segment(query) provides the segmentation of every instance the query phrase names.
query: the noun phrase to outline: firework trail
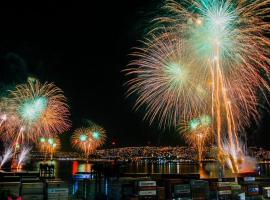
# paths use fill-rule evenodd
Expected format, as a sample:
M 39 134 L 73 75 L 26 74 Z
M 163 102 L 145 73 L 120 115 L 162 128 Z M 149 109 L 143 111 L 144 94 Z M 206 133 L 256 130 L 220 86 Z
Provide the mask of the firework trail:
M 1 127 L 3 123 L 7 120 L 7 116 L 8 115 L 4 114 L 0 116 L 0 127 Z
M 185 0 L 181 1 L 167 0 L 164 7 L 167 14 L 155 19 L 155 26 L 143 43 L 143 47 L 135 49 L 132 54 L 134 58 L 126 72 L 132 79 L 127 83 L 129 87 L 128 94 L 138 94 L 135 108 L 145 107 L 146 111 L 145 117 L 152 122 L 157 119 L 162 127 L 173 125 L 177 126 L 182 120 L 186 121 L 194 116 L 194 113 L 211 113 L 212 123 L 212 134 L 215 138 L 218 148 L 223 149 L 222 140 L 227 139 L 233 149 L 241 150 L 238 139 L 241 132 L 250 124 L 251 120 L 257 121 L 259 116 L 257 108 L 258 104 L 258 91 L 265 97 L 265 91 L 269 91 L 268 79 L 269 75 L 269 54 L 270 40 L 267 36 L 270 26 L 269 22 L 270 12 L 268 7 L 270 0 L 258 0 L 250 1 L 240 0 L 236 1 L 226 0 Z
M 241 139 L 240 141 L 239 139 L 239 147 L 237 150 L 234 145 L 233 147 L 231 144 L 228 140 L 224 139 L 222 142 L 222 152 L 219 153 L 219 156 L 221 156 L 219 160 L 222 160 L 222 162 L 226 163 L 229 168 L 235 173 L 240 172 L 250 172 L 255 171 L 256 167 L 256 161 L 255 159 L 248 156 L 247 148 L 246 144 L 242 143 Z
M 205 146 L 208 141 L 209 141 L 211 129 L 211 117 L 208 115 L 201 115 L 200 117 L 194 118 L 187 122 L 183 122 L 180 127 L 180 131 L 187 142 L 196 149 L 197 149 L 198 157 L 198 161 L 201 162 L 205 151 L 206 146 Z
M 9 148 L 5 148 L 4 154 L 3 154 L 1 159 L 0 168 L 2 168 L 2 167 L 5 163 L 11 159 L 13 154 L 12 153 L 12 147 L 7 147 Z
M 6 120 L 7 122 L 9 111 L 9 107 L 7 98 L 1 98 L 0 101 L 0 130 L 2 131 L 4 127 Z
M 49 154 L 51 159 L 52 160 L 54 153 L 59 150 L 61 146 L 60 139 L 57 135 L 53 137 L 52 136 L 46 137 L 48 138 L 44 137 L 39 138 L 37 145 L 38 150 L 44 154 L 44 158 L 46 161 L 47 154 Z
M 18 155 L 18 160 L 17 169 L 22 168 L 22 166 L 29 158 L 29 154 L 31 150 L 31 147 L 24 146 L 23 148 L 22 146 L 20 153 Z

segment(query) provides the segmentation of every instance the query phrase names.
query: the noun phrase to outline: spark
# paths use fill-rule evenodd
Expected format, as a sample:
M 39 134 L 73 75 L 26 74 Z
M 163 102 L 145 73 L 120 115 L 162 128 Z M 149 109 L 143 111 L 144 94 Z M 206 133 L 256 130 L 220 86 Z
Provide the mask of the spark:
M 133 58 L 125 72 L 131 79 L 126 83 L 129 87 L 127 94 L 136 96 L 135 109 L 145 109 L 145 118 L 151 123 L 158 121 L 161 128 L 177 127 L 181 121 L 189 122 L 190 128 L 195 130 L 201 126 L 201 121 L 207 126 L 210 122 L 206 119 L 192 119 L 199 113 L 211 113 L 211 130 L 215 140 L 215 144 L 222 151 L 223 147 L 222 142 L 223 138 L 227 138 L 232 149 L 240 149 L 239 137 L 253 120 L 257 121 L 259 117 L 258 108 L 258 93 L 265 97 L 269 89 L 269 54 L 270 40 L 268 36 L 270 25 L 269 21 L 270 11 L 267 6 L 270 0 L 239 1 L 221 0 L 185 0 L 181 1 L 167 0 L 164 7 L 164 15 L 155 19 L 154 27 L 147 35 L 140 48 L 135 48 L 132 54 Z
M 22 148 L 18 156 L 18 160 L 17 169 L 23 168 L 22 167 L 22 166 L 29 158 L 29 154 L 31 150 L 31 148 L 26 146 L 22 147 Z
M 1 128 L 3 134 L 2 135 L 1 139 L 5 141 L 16 141 L 21 144 L 26 144 L 29 142 L 36 142 L 41 136 L 56 135 L 68 130 L 70 126 L 69 111 L 65 96 L 63 95 L 63 91 L 52 83 L 41 83 L 37 80 L 33 81 L 29 81 L 23 84 L 17 85 L 14 90 L 10 91 L 8 98 L 3 99 L 3 109 L 1 106 L 1 109 L 7 117 Z
M 4 164 L 12 158 L 12 147 L 7 147 L 9 148 L 5 148 L 4 154 L 2 156 L 0 166 L 0 170 Z
M 89 127 L 84 127 L 76 129 L 71 138 L 72 146 L 85 154 L 86 158 L 88 158 L 90 154 L 91 154 L 99 147 L 103 145 L 106 139 L 105 130 L 101 127 L 93 123 L 89 124 Z

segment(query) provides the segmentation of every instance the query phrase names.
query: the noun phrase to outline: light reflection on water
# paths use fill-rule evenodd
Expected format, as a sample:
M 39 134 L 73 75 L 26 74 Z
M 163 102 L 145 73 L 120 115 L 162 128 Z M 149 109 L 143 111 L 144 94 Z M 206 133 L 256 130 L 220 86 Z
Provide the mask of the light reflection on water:
M 78 172 L 90 172 L 93 168 L 93 164 L 77 161 L 51 161 L 47 164 L 54 164 L 55 168 L 55 177 L 63 180 L 68 181 L 70 189 L 71 195 L 75 196 L 78 195 L 88 196 L 91 199 L 95 199 L 94 197 L 96 194 L 98 187 L 102 193 L 114 198 L 115 199 L 120 199 L 121 189 L 121 182 L 114 182 L 107 179 L 103 179 L 100 186 L 96 185 L 96 183 L 91 174 L 90 181 L 84 182 L 81 178 L 88 175 L 86 174 L 81 175 L 76 179 L 72 179 L 73 175 L 74 175 Z M 175 174 L 200 173 L 200 178 L 213 177 L 217 177 L 217 169 L 218 165 L 214 162 L 203 163 L 202 166 L 192 163 L 172 163 L 164 162 L 160 163 L 146 162 L 139 162 L 127 163 L 126 167 L 122 168 L 121 172 L 132 173 L 140 173 L 155 174 L 153 173 Z M 260 164 L 262 176 L 270 176 L 270 163 Z M 33 166 L 34 170 L 39 170 L 39 164 L 43 162 L 36 162 Z M 229 177 L 228 176 L 232 177 L 231 171 L 227 170 L 225 172 L 225 176 Z M 87 188 L 83 191 L 82 188 Z
M 178 174 L 199 173 L 203 177 L 217 177 L 218 170 L 217 169 L 217 163 L 213 162 L 203 163 L 201 167 L 197 164 L 191 163 L 172 163 L 168 162 L 158 163 L 144 161 L 140 162 L 134 162 L 126 164 L 121 171 L 128 173 L 138 173 L 153 174 L 157 173 L 170 174 Z M 69 179 L 70 177 L 78 172 L 90 172 L 93 168 L 93 163 L 88 163 L 77 161 L 49 161 L 48 164 L 53 164 L 55 167 L 55 177 L 65 180 Z M 262 176 L 270 176 L 270 163 L 264 163 L 260 165 Z M 35 168 L 32 170 L 39 170 L 39 164 L 45 162 L 35 162 L 33 166 Z M 232 175 L 229 169 L 225 169 L 225 177 L 231 177 Z
M 64 179 L 65 180 L 69 178 L 70 178 L 71 175 L 75 175 L 78 172 L 91 172 L 92 170 L 93 165 L 92 163 L 88 163 L 75 161 L 62 161 L 52 160 L 54 161 L 49 161 L 43 162 L 45 161 L 39 161 L 34 163 L 33 170 L 39 171 L 40 164 L 43 164 L 54 165 L 54 167 L 55 177 Z
M 140 162 L 130 163 L 124 171 L 128 173 L 141 173 L 152 174 L 156 173 L 171 174 L 180 174 L 195 173 L 199 173 L 200 169 L 199 165 L 192 163 L 175 163 L 167 162 L 169 163 L 162 162 L 164 163 L 144 162 Z M 203 165 L 203 170 L 213 170 L 215 167 L 215 165 L 211 165 L 209 162 L 210 165 Z
M 213 178 L 218 176 L 218 166 L 216 162 L 203 163 L 201 167 L 197 164 L 191 163 L 174 163 L 166 162 L 158 163 L 152 162 L 142 161 L 140 162 L 135 162 L 126 164 L 122 169 L 122 172 L 131 173 L 138 173 L 153 174 L 157 173 L 170 174 L 182 174 L 199 173 L 203 179 L 208 177 Z M 77 161 L 48 161 L 47 164 L 55 166 L 55 177 L 65 180 L 71 179 L 73 175 L 79 172 L 90 172 L 93 168 L 93 163 L 88 163 Z M 265 177 L 265 176 L 270 177 L 270 163 L 263 163 L 259 165 L 261 169 L 261 175 Z M 39 170 L 39 165 L 45 162 L 40 161 L 33 163 L 31 170 Z M 225 169 L 225 177 L 232 177 L 233 175 L 229 169 Z

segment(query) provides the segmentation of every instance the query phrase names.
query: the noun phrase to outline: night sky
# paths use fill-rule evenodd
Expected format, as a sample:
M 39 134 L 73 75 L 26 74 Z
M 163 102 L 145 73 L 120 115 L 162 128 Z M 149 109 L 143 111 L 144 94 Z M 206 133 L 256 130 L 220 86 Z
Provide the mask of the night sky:
M 125 97 L 126 89 L 123 85 L 127 79 L 122 72 L 131 58 L 127 55 L 131 52 L 131 48 L 140 44 L 137 40 L 141 39 L 149 26 L 149 22 L 154 15 L 158 14 L 158 6 L 156 0 L 132 0 L 96 1 L 83 5 L 76 4 L 62 5 L 50 4 L 28 7 L 22 6 L 0 7 L 0 69 L 1 94 L 5 94 L 5 90 L 11 88 L 14 84 L 24 82 L 28 76 L 35 76 L 43 82 L 53 82 L 63 90 L 70 106 L 73 125 L 70 131 L 61 136 L 64 150 L 70 150 L 69 137 L 73 130 L 81 126 L 83 119 L 89 119 L 104 127 L 107 131 L 108 139 L 106 146 L 110 147 L 112 141 L 116 141 L 117 146 L 167 145 L 184 144 L 178 134 L 173 131 L 161 131 L 155 125 L 149 126 L 148 122 L 143 122 L 143 113 L 131 110 L 135 99 Z M 250 144 L 268 147 L 268 143 L 270 126 L 268 122 L 270 118 L 264 108 L 261 123 L 257 126 L 253 125 L 248 131 Z

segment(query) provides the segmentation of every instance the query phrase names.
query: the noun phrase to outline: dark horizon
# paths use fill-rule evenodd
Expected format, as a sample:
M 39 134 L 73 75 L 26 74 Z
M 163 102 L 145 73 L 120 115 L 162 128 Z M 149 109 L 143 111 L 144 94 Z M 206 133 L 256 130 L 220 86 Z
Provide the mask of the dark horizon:
M 31 75 L 43 81 L 53 82 L 64 91 L 65 96 L 67 97 L 70 108 L 73 125 L 70 131 L 61 135 L 63 150 L 70 150 L 69 138 L 72 131 L 82 125 L 83 119 L 89 119 L 104 127 L 108 136 L 107 147 L 111 146 L 111 141 L 116 141 L 117 146 L 172 145 L 184 145 L 183 141 L 176 131 L 162 131 L 155 125 L 150 126 L 148 122 L 143 120 L 143 113 L 132 110 L 134 102 L 133 98 L 126 98 L 125 93 L 127 88 L 123 86 L 127 79 L 122 71 L 130 61 L 129 55 L 131 48 L 140 44 L 138 40 L 142 39 L 152 17 L 156 10 L 157 3 L 153 0 L 124 0 L 113 2 L 101 2 L 95 1 L 88 5 L 70 5 L 65 8 L 53 4 L 45 6 L 38 6 L 34 8 L 17 6 L 0 8 L 1 39 L 0 44 L 0 60 L 1 68 L 0 77 L 1 91 L 4 96 L 4 89 L 9 89 L 12 85 L 23 82 Z M 247 131 L 250 145 L 255 145 L 269 148 L 268 141 L 270 137 L 268 133 L 270 129 L 270 115 L 263 109 L 261 119 L 258 125 L 253 124 Z

